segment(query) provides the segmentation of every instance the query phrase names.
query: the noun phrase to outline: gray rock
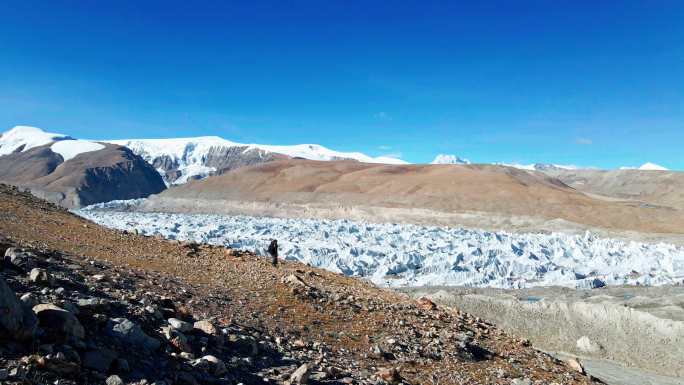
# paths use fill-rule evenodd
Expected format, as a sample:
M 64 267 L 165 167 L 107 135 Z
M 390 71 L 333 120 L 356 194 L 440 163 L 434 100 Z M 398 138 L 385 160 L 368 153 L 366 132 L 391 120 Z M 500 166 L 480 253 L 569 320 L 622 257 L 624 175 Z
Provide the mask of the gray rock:
M 123 385 L 125 384 L 123 380 L 117 375 L 111 375 L 105 380 L 106 385 Z
M 33 268 L 29 274 L 29 281 L 35 283 L 45 285 L 53 285 L 54 279 L 51 274 L 48 273 L 47 270 L 39 268 Z
M 308 383 L 309 379 L 310 372 L 310 368 L 308 364 L 303 364 L 296 370 L 291 374 L 289 382 L 292 385 L 304 385 Z
M 532 385 L 532 381 L 530 379 L 524 378 L 516 378 L 518 379 L 513 379 L 511 383 L 513 385 Z
M 169 325 L 175 329 L 181 332 L 185 333 L 190 331 L 193 329 L 193 325 L 191 323 L 183 321 L 179 319 L 175 318 L 169 318 L 168 321 Z
M 2 368 L 1 370 L 0 368 L 0 381 L 2 381 L 6 380 L 9 376 L 8 370 L 6 368 Z
M 128 361 L 123 358 L 119 358 L 115 360 L 114 365 L 114 369 L 119 372 L 123 372 L 126 373 L 130 371 L 130 367 Z
M 46 331 L 45 339 L 48 341 L 64 343 L 65 342 L 73 342 L 80 343 L 85 336 L 85 330 L 75 315 L 68 311 L 53 304 L 40 304 L 33 307 L 33 311 L 37 316 L 39 326 Z
M 87 368 L 95 370 L 101 372 L 107 372 L 111 366 L 113 362 L 117 357 L 117 353 L 111 350 L 107 349 L 98 349 L 86 352 L 82 360 L 82 365 Z
M 38 304 L 38 300 L 36 296 L 32 293 L 24 293 L 26 294 L 22 295 L 20 299 L 22 303 L 30 308 Z
M 160 345 L 160 341 L 147 335 L 138 325 L 125 318 L 115 318 L 108 321 L 106 329 L 107 334 L 111 336 L 119 339 L 126 343 L 129 343 L 137 347 L 147 350 L 154 350 L 158 349 Z
M 25 271 L 28 271 L 37 266 L 36 265 L 35 254 L 31 253 L 31 252 L 16 248 L 8 248 L 5 253 L 5 260 L 11 264 Z
M 2 311 L 0 319 L 0 334 L 4 334 L 8 337 L 12 337 L 21 340 L 31 339 L 34 335 L 36 330 L 37 320 L 35 316 L 31 310 L 19 300 L 14 292 L 6 283 L 4 279 L 0 278 L 0 308 Z
M 218 332 L 215 326 L 208 320 L 202 320 L 194 323 L 194 329 L 199 330 L 209 335 L 216 335 L 219 333 Z
M 219 376 L 225 374 L 227 371 L 226 367 L 223 361 L 212 355 L 205 355 L 198 360 L 201 361 L 205 361 L 209 363 L 212 370 L 213 374 Z

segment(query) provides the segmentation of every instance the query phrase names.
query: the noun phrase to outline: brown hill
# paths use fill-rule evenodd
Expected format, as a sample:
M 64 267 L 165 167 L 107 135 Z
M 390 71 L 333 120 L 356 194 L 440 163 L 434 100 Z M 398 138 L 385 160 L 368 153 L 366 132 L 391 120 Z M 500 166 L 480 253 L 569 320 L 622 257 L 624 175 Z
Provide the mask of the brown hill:
M 0 181 L 31 190 L 36 195 L 68 208 L 72 208 L 119 199 L 129 199 L 145 197 L 160 192 L 165 189 L 162 178 L 148 163 L 125 147 L 108 144 L 101 150 L 82 153 L 65 162 L 60 155 L 52 151 L 49 144 L 21 152 L 17 152 L 0 157 Z
M 568 186 L 559 180 L 538 172 L 531 172 L 502 166 L 484 165 L 387 165 L 352 162 L 321 162 L 302 160 L 286 160 L 237 169 L 223 175 L 173 188 L 153 198 L 148 204 L 147 209 L 163 206 L 165 210 L 173 210 L 171 202 L 206 202 L 202 207 L 218 211 L 225 202 L 260 202 L 275 205 L 308 205 L 347 207 L 372 207 L 406 209 L 423 209 L 435 213 L 483 213 L 491 215 L 535 217 L 550 220 L 559 219 L 602 228 L 664 233 L 684 233 L 684 214 L 675 208 L 647 206 L 636 202 L 593 197 Z
M 584 192 L 623 199 L 640 201 L 648 204 L 672 207 L 684 211 L 684 172 L 668 171 L 636 170 L 562 170 L 558 169 L 544 171 L 547 175 L 557 178 L 572 187 Z
M 3 276 L 24 301 L 48 301 L 32 310 L 38 314 L 38 326 L 46 333 L 32 333 L 36 343 L 4 343 L 0 353 L 0 368 L 8 369 L 11 383 L 26 383 L 16 378 L 18 372 L 44 382 L 85 383 L 103 382 L 107 374 L 120 375 L 125 383 L 150 383 L 157 381 L 181 384 L 280 383 L 292 378 L 292 384 L 492 384 L 527 383 L 590 384 L 592 380 L 491 325 L 459 311 L 438 307 L 428 300 L 414 301 L 401 294 L 377 288 L 366 282 L 287 261 L 274 268 L 266 258 L 215 246 L 182 243 L 103 228 L 25 193 L 0 185 L 0 253 L 9 247 L 29 248 L 29 253 L 10 251 Z M 6 308 L 8 315 L 31 315 L 30 307 L 22 311 L 15 294 L 0 284 L 0 299 L 15 306 Z M 35 330 L 35 323 L 2 318 L 0 339 L 20 338 L 2 328 Z M 44 345 L 47 340 L 67 336 L 78 342 L 64 348 L 63 344 Z M 39 266 L 38 279 L 27 279 L 27 265 Z M 207 320 L 201 328 L 186 321 Z M 114 357 L 128 361 L 125 366 L 113 362 Z M 294 369 L 307 369 L 298 377 Z

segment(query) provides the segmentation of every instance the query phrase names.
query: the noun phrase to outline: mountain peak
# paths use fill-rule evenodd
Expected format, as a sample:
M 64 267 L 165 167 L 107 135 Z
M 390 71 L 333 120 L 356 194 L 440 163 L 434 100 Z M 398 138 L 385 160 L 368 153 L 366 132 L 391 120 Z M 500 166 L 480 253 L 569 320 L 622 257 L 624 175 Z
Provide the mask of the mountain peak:
M 638 168 L 639 170 L 658 171 L 667 171 L 670 170 L 666 168 L 657 164 L 649 162 L 647 162 Z
M 18 125 L 0 135 L 0 155 L 6 155 L 14 152 L 18 150 L 23 151 L 27 150 L 31 148 L 41 146 L 53 142 L 72 138 L 66 135 L 54 133 L 50 133 L 36 127 Z
M 432 164 L 470 164 L 471 162 L 467 159 L 461 158 L 455 155 L 451 154 L 438 154 L 431 163 Z

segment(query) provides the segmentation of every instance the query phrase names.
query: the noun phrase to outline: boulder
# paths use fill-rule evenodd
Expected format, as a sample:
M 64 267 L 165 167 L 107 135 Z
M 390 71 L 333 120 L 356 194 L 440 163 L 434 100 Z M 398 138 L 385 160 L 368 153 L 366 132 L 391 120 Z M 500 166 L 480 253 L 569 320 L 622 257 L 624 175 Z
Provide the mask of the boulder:
M 83 357 L 82 362 L 83 367 L 105 373 L 109 370 L 113 362 L 117 357 L 117 353 L 109 349 L 99 349 L 95 350 L 91 350 L 86 352 Z
M 193 324 L 181 320 L 176 318 L 169 318 L 168 320 L 168 324 L 175 329 L 181 332 L 185 333 L 191 331 L 193 328 Z
M 24 340 L 31 339 L 34 335 L 36 330 L 37 320 L 34 313 L 25 305 L 19 300 L 14 292 L 6 283 L 4 279 L 0 278 L 0 336 L 8 338 L 12 338 L 20 340 Z
M 154 350 L 158 349 L 160 345 L 160 341 L 147 335 L 138 325 L 125 318 L 113 318 L 108 321 L 106 328 L 106 333 L 111 336 L 121 340 L 122 342 L 130 344 L 142 349 L 149 350 Z
M 33 268 L 29 274 L 29 281 L 35 283 L 45 285 L 53 285 L 54 279 L 50 273 L 49 274 L 47 270 L 39 268 Z
M 294 371 L 290 377 L 289 384 L 294 385 L 303 385 L 308 383 L 310 374 L 310 368 L 308 364 L 302 364 L 298 369 Z
M 53 304 L 40 304 L 33 307 L 33 311 L 37 316 L 39 326 L 45 331 L 44 340 L 52 342 L 63 343 L 74 342 L 79 343 L 85 336 L 85 331 L 78 319 L 74 314 Z
M 4 255 L 5 257 L 5 261 L 16 267 L 25 271 L 28 271 L 35 267 L 36 267 L 36 255 L 28 251 L 16 248 L 11 247 L 6 250 Z
M 123 380 L 117 375 L 110 375 L 105 381 L 106 385 L 123 385 L 125 384 Z

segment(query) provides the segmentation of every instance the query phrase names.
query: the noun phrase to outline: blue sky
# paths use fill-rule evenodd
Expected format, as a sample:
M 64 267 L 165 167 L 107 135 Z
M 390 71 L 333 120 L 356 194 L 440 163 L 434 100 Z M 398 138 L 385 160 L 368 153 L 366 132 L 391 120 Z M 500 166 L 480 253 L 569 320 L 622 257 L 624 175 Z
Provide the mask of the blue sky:
M 115 138 L 217 135 L 236 141 L 275 144 L 319 143 L 337 150 L 358 150 L 373 155 L 395 154 L 410 162 L 428 162 L 438 153 L 452 153 L 480 162 L 548 162 L 612 168 L 649 161 L 684 170 L 684 1 L 496 1 L 486 2 L 372 1 L 212 2 L 138 1 L 92 2 L 19 0 L 0 3 L 0 130 L 22 123 L 85 138 Z

